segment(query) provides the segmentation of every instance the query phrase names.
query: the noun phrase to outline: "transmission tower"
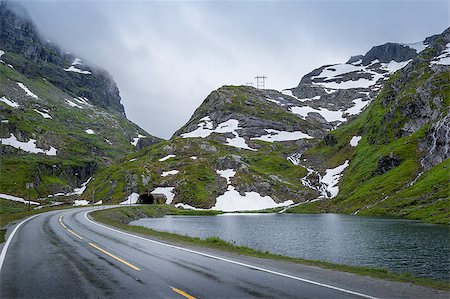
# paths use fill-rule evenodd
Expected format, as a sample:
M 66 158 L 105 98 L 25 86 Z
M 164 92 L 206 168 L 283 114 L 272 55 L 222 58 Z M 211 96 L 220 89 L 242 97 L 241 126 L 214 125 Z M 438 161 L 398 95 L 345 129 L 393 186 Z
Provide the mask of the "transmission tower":
M 265 79 L 267 79 L 267 77 L 263 75 L 262 76 L 258 75 L 254 78 L 256 78 L 256 85 L 258 89 L 265 89 Z

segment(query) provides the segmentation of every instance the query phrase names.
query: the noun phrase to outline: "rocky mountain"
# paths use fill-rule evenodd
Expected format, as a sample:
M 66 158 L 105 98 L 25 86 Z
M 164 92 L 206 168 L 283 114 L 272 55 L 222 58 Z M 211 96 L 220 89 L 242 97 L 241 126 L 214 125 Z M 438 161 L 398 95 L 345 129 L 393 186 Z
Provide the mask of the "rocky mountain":
M 326 167 L 349 164 L 339 184 L 339 194 L 331 200 L 317 202 L 296 207 L 293 211 L 333 211 L 356 214 L 397 216 L 448 224 L 450 214 L 449 203 L 449 175 L 450 163 L 449 159 L 450 119 L 449 115 L 450 97 L 450 28 L 439 35 L 426 39 L 427 47 L 416 56 L 405 66 L 394 74 L 385 82 L 379 94 L 359 117 L 329 133 L 328 140 L 335 140 L 331 143 L 323 140 L 302 154 L 304 160 L 301 165 L 320 170 Z
M 227 210 L 250 210 L 284 206 L 305 198 L 312 199 L 318 196 L 317 192 L 297 183 L 306 175 L 306 170 L 295 166 L 286 157 L 298 148 L 308 147 L 309 140 L 326 136 L 321 123 L 303 119 L 289 111 L 289 107 L 295 104 L 296 99 L 276 91 L 268 90 L 260 90 L 245 86 L 224 86 L 210 94 L 185 126 L 175 133 L 171 140 L 147 148 L 126 158 L 121 164 L 112 166 L 99 174 L 99 179 L 88 186 L 87 194 L 93 191 L 104 200 L 110 199 L 114 201 L 123 200 L 127 195 L 134 194 L 134 199 L 152 192 L 161 192 L 166 194 L 167 202 L 176 205 Z M 108 182 L 112 182 L 114 188 L 110 188 Z
M 146 132 L 126 118 L 116 83 L 106 71 L 90 65 L 79 58 L 61 50 L 54 45 L 41 39 L 38 31 L 26 13 L 12 3 L 1 1 L 0 6 L 0 117 L 2 121 L 0 128 L 2 147 L 0 193 L 9 195 L 24 196 L 27 192 L 24 187 L 27 182 L 34 182 L 33 198 L 44 197 L 55 192 L 69 193 L 91 177 L 96 170 L 115 161 L 120 157 L 141 148 L 142 144 L 148 145 L 161 141 Z
M 388 43 L 374 47 L 364 55 L 353 56 L 345 63 L 322 66 L 305 75 L 301 80 L 297 87 L 284 90 L 284 93 L 294 96 L 302 103 L 293 111 L 305 117 L 310 113 L 318 113 L 334 127 L 358 115 L 378 94 L 384 82 L 394 73 L 408 64 L 422 50 L 428 45 L 429 40 L 409 45 Z
M 359 214 L 399 216 L 437 222 L 448 222 L 449 120 L 449 63 L 450 57 L 449 28 L 444 33 L 428 38 L 424 42 L 408 45 L 390 43 L 374 47 L 366 54 L 352 57 L 347 63 L 323 66 L 304 76 L 297 87 L 282 91 L 262 90 L 244 86 L 225 86 L 211 93 L 184 126 L 175 133 L 172 139 L 147 148 L 98 173 L 98 178 L 89 184 L 87 194 L 94 193 L 105 200 L 131 202 L 146 198 L 162 198 L 150 194 L 165 194 L 164 201 L 179 207 L 217 209 L 228 211 L 258 209 L 289 206 L 288 212 L 305 212 L 328 211 Z

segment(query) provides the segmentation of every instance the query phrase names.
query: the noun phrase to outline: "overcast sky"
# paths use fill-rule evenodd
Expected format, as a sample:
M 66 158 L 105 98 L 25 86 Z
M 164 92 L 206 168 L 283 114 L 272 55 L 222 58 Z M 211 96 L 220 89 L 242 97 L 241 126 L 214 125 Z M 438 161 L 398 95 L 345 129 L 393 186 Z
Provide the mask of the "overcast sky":
M 363 54 L 373 46 L 389 42 L 412 43 L 441 32 L 450 26 L 450 1 L 336 1 L 169 1 L 36 1 L 22 2 L 44 36 L 74 54 L 106 69 L 113 75 L 120 89 L 123 104 L 129 118 L 150 133 L 159 137 L 168 138 L 189 119 L 192 114 L 210 92 L 223 85 L 233 84 L 238 85 L 254 81 L 254 75 L 265 74 L 268 78 L 266 87 L 280 90 L 296 86 L 304 74 L 321 65 L 344 62 L 352 55 Z

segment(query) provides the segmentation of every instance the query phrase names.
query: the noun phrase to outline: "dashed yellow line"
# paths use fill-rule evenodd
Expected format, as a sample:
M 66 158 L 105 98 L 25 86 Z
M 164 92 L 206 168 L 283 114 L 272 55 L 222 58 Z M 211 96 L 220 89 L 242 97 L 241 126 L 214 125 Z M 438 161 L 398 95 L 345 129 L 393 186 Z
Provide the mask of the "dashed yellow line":
M 126 265 L 131 268 L 135 270 L 140 271 L 141 269 L 133 265 L 114 255 L 110 253 L 105 250 L 94 244 L 89 242 L 88 244 L 96 249 L 109 256 Z M 63 226 L 67 231 L 75 236 L 80 239 L 83 240 L 83 237 L 82 237 L 70 229 L 62 222 L 64 214 L 59 217 L 59 221 L 62 227 Z
M 111 257 L 122 263 L 135 270 L 140 271 L 141 269 L 131 264 L 116 256 L 110 253 L 103 249 L 92 243 L 88 243 L 89 245 Z
M 179 289 L 172 287 L 171 288 L 172 290 L 177 293 L 185 297 L 185 298 L 192 299 L 196 299 L 196 297 L 192 296 L 185 292 Z

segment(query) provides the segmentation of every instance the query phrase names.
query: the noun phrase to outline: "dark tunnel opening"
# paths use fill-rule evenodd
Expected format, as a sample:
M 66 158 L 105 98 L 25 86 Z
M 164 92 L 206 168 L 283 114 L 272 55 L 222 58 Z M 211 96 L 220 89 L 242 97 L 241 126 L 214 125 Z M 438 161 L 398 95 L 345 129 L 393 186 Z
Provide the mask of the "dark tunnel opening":
M 155 199 L 153 195 L 151 194 L 143 194 L 139 196 L 138 203 L 145 204 L 153 204 L 155 203 Z
M 165 195 L 163 194 L 152 194 L 144 193 L 139 196 L 137 203 L 144 204 L 161 204 L 165 203 L 167 199 Z

